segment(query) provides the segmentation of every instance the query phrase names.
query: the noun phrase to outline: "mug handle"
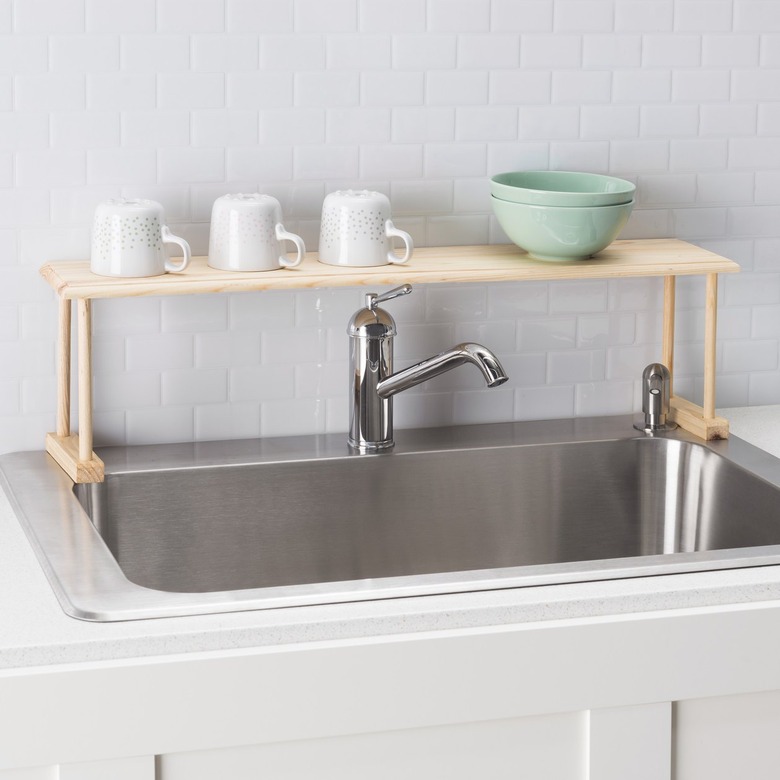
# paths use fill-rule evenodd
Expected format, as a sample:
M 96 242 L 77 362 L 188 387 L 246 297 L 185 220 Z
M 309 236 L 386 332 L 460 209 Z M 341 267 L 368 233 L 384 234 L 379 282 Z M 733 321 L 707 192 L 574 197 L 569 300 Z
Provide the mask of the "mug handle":
M 388 252 L 387 257 L 388 262 L 392 264 L 402 264 L 407 262 L 410 258 L 414 247 L 412 237 L 406 232 L 396 228 L 391 220 L 387 219 L 385 225 L 385 230 L 387 238 L 397 237 L 402 239 L 405 245 L 405 252 L 403 256 L 399 258 L 392 250 Z
M 287 258 L 285 254 L 280 255 L 279 262 L 282 267 L 292 268 L 298 266 L 302 261 L 306 250 L 303 240 L 300 236 L 286 231 L 281 223 L 277 223 L 275 227 L 276 236 L 278 241 L 287 240 L 293 242 L 297 250 L 297 255 L 295 259 L 291 260 Z
M 162 240 L 164 244 L 171 243 L 179 245 L 183 251 L 183 255 L 182 259 L 178 264 L 168 260 L 164 263 L 166 272 L 180 272 L 185 270 L 189 264 L 191 259 L 191 250 L 188 242 L 184 239 L 173 234 L 167 226 L 163 225 L 161 228 Z

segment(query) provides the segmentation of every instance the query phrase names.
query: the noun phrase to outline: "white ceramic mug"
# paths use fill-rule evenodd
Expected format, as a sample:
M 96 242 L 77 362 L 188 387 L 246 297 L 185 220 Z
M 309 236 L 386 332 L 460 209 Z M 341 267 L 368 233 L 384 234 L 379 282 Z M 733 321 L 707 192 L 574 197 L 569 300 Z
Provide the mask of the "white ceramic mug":
M 286 231 L 282 223 L 281 206 L 276 198 L 263 194 L 230 194 L 218 198 L 213 205 L 210 232 L 208 264 L 217 269 L 232 271 L 267 271 L 284 267 L 291 268 L 300 264 L 306 251 L 303 240 L 300 236 Z M 282 241 L 292 241 L 298 252 L 293 260 L 286 256 Z
M 407 262 L 413 251 L 413 241 L 408 233 L 395 228 L 390 218 L 390 201 L 384 194 L 366 190 L 358 191 L 347 190 L 330 193 L 326 198 L 323 205 L 319 249 L 319 261 L 327 264 L 347 266 L 376 266 L 390 263 L 399 264 Z M 401 238 L 405 246 L 404 254 L 399 257 L 393 252 L 392 237 Z
M 167 272 L 181 272 L 188 266 L 191 258 L 191 251 L 186 239 L 173 235 L 165 224 L 163 208 L 159 202 L 143 199 L 115 199 L 99 204 L 94 217 L 91 245 L 91 271 L 99 275 L 115 277 L 144 277 L 161 275 Z M 178 244 L 183 249 L 183 258 L 178 262 L 170 261 L 164 244 Z

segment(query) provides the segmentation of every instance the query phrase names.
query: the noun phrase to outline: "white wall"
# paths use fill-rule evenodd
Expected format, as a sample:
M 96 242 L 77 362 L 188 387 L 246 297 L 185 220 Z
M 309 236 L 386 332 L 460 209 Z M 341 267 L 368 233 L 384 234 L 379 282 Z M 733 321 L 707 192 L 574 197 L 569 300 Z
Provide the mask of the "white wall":
M 171 226 L 205 254 L 211 203 L 220 193 L 259 190 L 276 195 L 285 206 L 287 229 L 298 230 L 315 249 L 321 200 L 328 191 L 348 185 L 378 189 L 390 194 L 397 222 L 423 246 L 505 240 L 489 213 L 487 176 L 520 167 L 607 171 L 637 180 L 640 201 L 623 237 L 681 236 L 740 261 L 746 273 L 722 280 L 718 399 L 721 406 L 779 402 L 780 275 L 776 254 L 780 246 L 780 2 L 776 0 L 18 0 L 0 0 L 0 451 L 41 447 L 44 432 L 54 427 L 54 296 L 36 274 L 46 259 L 87 258 L 91 215 L 98 201 L 124 194 L 162 200 Z M 356 289 L 139 300 L 95 305 L 97 442 L 144 442 L 346 430 L 345 323 L 362 299 Z M 391 305 L 401 325 L 396 354 L 403 364 L 467 339 L 482 341 L 502 356 L 512 380 L 497 390 L 483 390 L 476 372 L 462 368 L 396 400 L 398 426 L 628 412 L 636 408 L 638 375 L 660 350 L 659 287 L 657 281 L 431 286 Z M 701 393 L 701 286 L 689 279 L 680 285 L 679 391 Z

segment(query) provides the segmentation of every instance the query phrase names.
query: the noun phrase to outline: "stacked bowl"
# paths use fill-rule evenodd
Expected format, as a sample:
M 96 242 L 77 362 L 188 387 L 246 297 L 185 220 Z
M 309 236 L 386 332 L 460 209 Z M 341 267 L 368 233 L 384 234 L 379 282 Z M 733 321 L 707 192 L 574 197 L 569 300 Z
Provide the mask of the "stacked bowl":
M 610 176 L 581 172 L 553 171 L 518 171 L 498 174 L 491 179 L 491 199 L 494 213 L 510 240 L 539 260 L 578 260 L 588 258 L 602 250 L 616 238 L 628 219 L 634 204 L 635 185 L 629 181 Z

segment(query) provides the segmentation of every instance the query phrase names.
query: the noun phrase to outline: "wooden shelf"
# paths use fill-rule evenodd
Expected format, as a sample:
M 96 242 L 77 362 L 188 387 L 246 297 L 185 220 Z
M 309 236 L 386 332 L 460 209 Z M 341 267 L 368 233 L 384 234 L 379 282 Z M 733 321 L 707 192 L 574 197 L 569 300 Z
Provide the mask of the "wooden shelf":
M 187 271 L 137 279 L 101 277 L 90 272 L 88 261 L 63 261 L 44 265 L 40 272 L 62 299 L 86 299 L 286 289 L 299 289 L 365 285 L 390 286 L 402 283 L 439 283 L 559 280 L 691 275 L 738 272 L 739 267 L 736 263 L 699 247 L 674 239 L 616 241 L 594 259 L 582 261 L 548 262 L 535 260 L 513 245 L 418 248 L 407 265 L 387 265 L 365 268 L 329 266 L 318 262 L 317 253 L 309 252 L 299 268 L 260 272 L 226 272 L 209 268 L 205 257 L 195 257 Z
M 704 405 L 700 407 L 674 395 L 671 402 L 671 417 L 682 427 L 702 439 L 725 438 L 728 434 L 728 421 L 715 416 L 715 352 L 718 274 L 739 272 L 739 266 L 732 261 L 682 241 L 671 239 L 616 241 L 594 259 L 583 261 L 542 262 L 533 259 L 513 245 L 417 248 L 409 264 L 362 268 L 329 266 L 318 262 L 316 253 L 308 253 L 300 267 L 269 272 L 233 273 L 211 269 L 204 257 L 194 258 L 187 271 L 137 279 L 101 277 L 90 272 L 88 261 L 68 261 L 49 263 L 41 267 L 41 274 L 59 295 L 59 307 L 57 431 L 47 435 L 46 449 L 75 482 L 101 482 L 104 478 L 103 462 L 92 452 L 92 382 L 91 299 L 149 296 L 373 285 L 376 289 L 406 283 L 440 283 L 567 280 L 654 277 L 664 277 L 664 300 L 661 360 L 673 376 L 674 356 L 675 287 L 677 275 L 705 275 Z M 71 301 L 77 302 L 78 394 L 80 429 L 76 436 L 70 428 Z

